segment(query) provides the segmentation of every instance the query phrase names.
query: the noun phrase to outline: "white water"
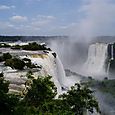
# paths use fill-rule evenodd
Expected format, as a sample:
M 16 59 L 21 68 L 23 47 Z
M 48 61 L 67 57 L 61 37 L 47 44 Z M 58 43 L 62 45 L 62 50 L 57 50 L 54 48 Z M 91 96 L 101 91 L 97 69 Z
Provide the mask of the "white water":
M 80 83 L 80 79 L 73 75 L 68 77 L 66 77 L 63 65 L 59 57 L 58 56 L 57 54 L 56 59 L 57 72 L 57 76 L 59 83 L 60 81 L 61 87 L 63 87 L 66 91 L 64 91 L 65 93 L 68 89 L 70 89 L 72 88 L 70 87 L 75 85 L 75 83 Z
M 85 71 L 87 75 L 106 75 L 107 71 L 106 73 L 106 67 L 105 63 L 107 58 L 108 53 L 107 48 L 108 48 L 108 44 L 101 43 L 98 43 L 90 45 L 88 52 L 88 58 L 85 64 L 84 65 L 84 71 Z
M 108 60 L 107 72 L 108 76 L 109 75 L 110 65 L 110 60 Z
M 53 52 L 46 53 L 42 52 L 36 52 L 38 51 L 31 53 L 30 54 L 29 50 L 27 56 L 25 52 L 25 55 L 19 57 L 22 59 L 24 58 L 28 58 L 30 59 L 32 63 L 37 64 L 39 67 L 41 64 L 42 68 L 39 72 L 39 69 L 38 71 L 34 73 L 36 79 L 39 76 L 37 75 L 45 76 L 50 75 L 52 76 L 52 80 L 57 88 L 58 95 L 62 94 L 62 93 L 67 91 L 64 91 L 71 88 L 70 87 L 74 85 L 77 81 L 75 77 L 74 79 L 74 76 L 70 78 L 71 77 L 66 77 L 63 65 L 60 59 L 56 53 L 56 59 L 52 54 Z M 19 76 L 19 79 L 21 75 L 19 75 L 15 72 L 16 75 Z M 9 78 L 11 78 L 11 76 L 9 76 L 5 75 Z M 13 71 L 11 68 L 10 72 Z M 64 90 L 62 90 L 62 89 L 63 86 L 63 89 L 66 89 Z M 11 75 L 13 74 L 9 74 L 7 75 Z
M 66 85 L 66 81 L 65 83 L 66 79 L 64 68 L 61 61 L 58 56 L 57 54 L 56 58 L 56 62 L 57 70 L 57 76 L 59 81 L 61 85 L 61 86 L 65 87 Z
M 111 44 L 111 60 L 115 59 L 114 58 L 113 46 L 113 44 Z
M 42 65 L 42 69 L 39 74 L 40 75 L 44 76 L 47 75 L 51 75 L 52 77 L 52 81 L 53 79 L 55 86 L 56 84 L 58 95 L 63 93 L 64 92 L 67 92 L 65 91 L 66 90 L 70 89 L 70 87 L 74 85 L 75 83 L 79 81 L 76 77 L 72 76 L 71 75 L 71 79 L 70 77 L 66 77 L 63 65 L 60 59 L 56 53 L 56 58 L 51 54 L 54 52 L 50 52 L 46 55 L 47 56 L 43 58 L 39 57 L 34 58 L 30 56 L 27 57 L 30 59 L 31 59 L 32 63 L 39 65 Z M 66 89 L 64 91 L 62 90 L 62 86 L 64 89 Z
M 39 74 L 43 76 L 47 75 L 51 75 L 52 77 L 52 81 L 53 79 L 55 86 L 56 84 L 58 94 L 61 94 L 62 93 L 62 89 L 61 89 L 63 82 L 63 78 L 65 77 L 65 73 L 63 67 L 59 58 L 58 59 L 58 55 L 57 58 L 54 58 L 53 54 L 52 56 L 52 52 L 49 52 L 44 58 L 38 57 L 35 58 L 34 56 L 34 58 L 30 56 L 27 57 L 30 59 L 31 59 L 32 63 L 39 65 L 42 65 L 42 69 Z

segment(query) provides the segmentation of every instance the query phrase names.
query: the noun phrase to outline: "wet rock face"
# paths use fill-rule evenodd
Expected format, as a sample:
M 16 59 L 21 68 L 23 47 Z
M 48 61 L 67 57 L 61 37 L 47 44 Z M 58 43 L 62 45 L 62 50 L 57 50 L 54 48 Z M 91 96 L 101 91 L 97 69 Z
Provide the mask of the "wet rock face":
M 51 54 L 56 58 L 56 56 L 57 56 L 55 52 Z
M 114 78 L 115 70 L 115 43 L 112 43 L 108 45 L 108 63 L 109 61 L 108 73 L 110 77 Z

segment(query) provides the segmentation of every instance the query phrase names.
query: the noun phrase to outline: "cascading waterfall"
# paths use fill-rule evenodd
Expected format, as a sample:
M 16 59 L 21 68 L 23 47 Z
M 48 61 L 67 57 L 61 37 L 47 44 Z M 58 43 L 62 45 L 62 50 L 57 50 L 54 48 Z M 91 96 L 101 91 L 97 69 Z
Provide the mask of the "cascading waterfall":
M 49 53 L 45 55 L 45 56 L 41 58 L 38 53 L 38 57 L 37 54 L 33 59 L 33 56 L 28 56 L 29 59 L 31 59 L 32 63 L 39 65 L 42 65 L 42 70 L 40 72 L 42 76 L 46 75 L 50 75 L 52 76 L 52 80 L 53 80 L 57 88 L 58 95 L 61 94 L 62 94 L 62 87 L 66 88 L 65 87 L 65 81 L 64 83 L 65 79 L 65 72 L 62 64 L 60 59 L 59 58 L 57 54 L 56 53 L 56 57 L 55 57 L 51 54 L 54 52 L 49 52 Z
M 111 44 L 111 60 L 115 59 L 114 58 L 113 46 L 113 44 Z
M 65 82 L 66 80 L 64 68 L 62 63 L 59 57 L 58 56 L 57 54 L 56 58 L 57 72 L 57 76 L 60 83 L 63 88 L 65 88 L 66 83 Z
M 107 72 L 108 76 L 109 75 L 110 65 L 110 60 L 108 60 Z
M 88 52 L 88 58 L 85 64 L 84 65 L 85 73 L 86 71 L 87 75 L 106 75 L 107 71 L 106 73 L 106 62 L 108 55 L 108 50 L 107 52 L 108 44 L 102 43 L 98 43 L 90 45 Z

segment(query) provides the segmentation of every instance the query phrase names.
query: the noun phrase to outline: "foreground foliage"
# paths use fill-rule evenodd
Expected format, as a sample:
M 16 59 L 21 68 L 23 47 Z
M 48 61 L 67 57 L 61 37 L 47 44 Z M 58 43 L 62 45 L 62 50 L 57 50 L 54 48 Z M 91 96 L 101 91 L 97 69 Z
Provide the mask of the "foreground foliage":
M 28 91 L 24 97 L 23 98 L 19 97 L 14 96 L 16 95 L 11 95 L 7 93 L 8 91 L 8 84 L 3 78 L 1 79 L 2 81 L 0 84 L 1 86 L 0 87 L 4 88 L 0 90 L 2 92 L 0 95 L 0 104 L 4 104 L 2 105 L 4 107 L 2 111 L 0 111 L 0 115 L 5 115 L 4 112 L 8 112 L 9 113 L 8 115 L 49 115 L 82 115 L 86 112 L 88 111 L 92 113 L 94 112 L 94 108 L 98 113 L 99 111 L 99 109 L 98 104 L 93 95 L 91 94 L 93 93 L 89 88 L 81 86 L 82 85 L 77 84 L 71 88 L 68 92 L 59 96 L 59 98 L 55 98 L 57 94 L 57 90 L 54 84 L 51 80 L 51 76 L 47 76 L 43 77 L 44 76 L 40 76 L 36 79 L 32 78 L 34 77 L 29 77 L 32 82 L 32 83 L 29 88 L 28 86 Z M 3 105 L 7 103 L 8 107 L 7 105 L 6 109 Z
M 14 111 L 15 107 L 19 101 L 19 99 L 16 95 L 10 94 L 8 94 L 8 92 L 9 88 L 8 90 L 9 82 L 5 80 L 4 81 L 3 75 L 1 72 L 0 77 L 0 115 L 12 115 Z
M 71 91 L 70 89 L 67 93 L 60 96 L 64 104 L 64 106 L 66 106 L 71 109 L 72 112 L 76 115 L 83 115 L 84 111 L 85 113 L 86 111 L 87 110 L 92 113 L 94 112 L 94 107 L 98 112 L 99 110 L 98 104 L 97 102 L 93 95 L 92 96 L 93 91 L 92 91 L 87 87 L 81 87 L 80 84 L 75 84 L 75 86 L 71 87 Z

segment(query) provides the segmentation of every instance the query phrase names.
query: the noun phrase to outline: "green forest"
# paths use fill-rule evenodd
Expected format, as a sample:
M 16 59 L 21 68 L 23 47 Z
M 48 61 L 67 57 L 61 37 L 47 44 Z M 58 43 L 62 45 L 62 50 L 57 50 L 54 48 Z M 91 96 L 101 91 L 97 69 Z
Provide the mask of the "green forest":
M 61 95 L 57 96 L 57 89 L 53 82 L 51 80 L 51 76 L 38 76 L 37 80 L 32 77 L 32 73 L 30 72 L 27 77 L 28 77 L 28 82 L 30 83 L 30 87 L 27 88 L 27 92 L 26 93 L 22 95 L 18 95 L 9 93 L 9 82 L 5 80 L 4 79 L 4 75 L 2 72 L 0 75 L 0 115 L 84 115 L 88 110 L 91 114 L 92 113 L 96 110 L 97 112 L 101 112 L 100 111 L 98 103 L 93 95 L 93 91 L 91 91 L 88 87 L 80 85 L 81 84 L 76 84 L 69 90 L 65 93 Z

